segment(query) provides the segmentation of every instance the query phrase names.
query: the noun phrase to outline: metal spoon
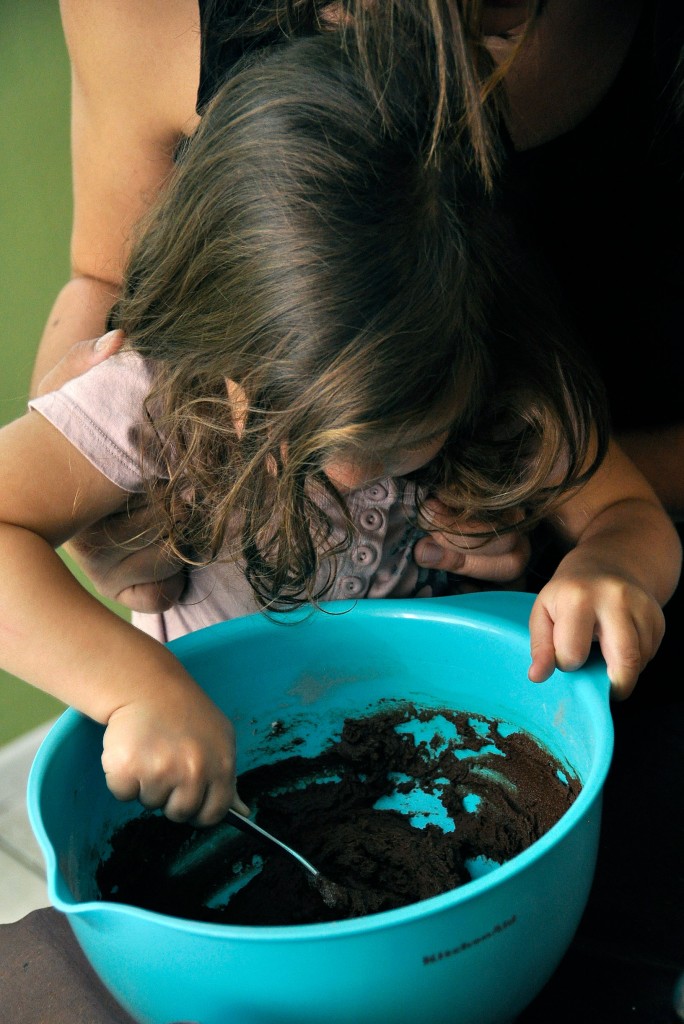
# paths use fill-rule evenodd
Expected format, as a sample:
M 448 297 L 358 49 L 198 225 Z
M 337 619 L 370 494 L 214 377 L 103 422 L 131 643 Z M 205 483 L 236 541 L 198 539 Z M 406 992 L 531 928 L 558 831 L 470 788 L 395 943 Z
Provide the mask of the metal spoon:
M 309 872 L 315 877 L 319 877 L 320 873 L 315 867 L 298 852 L 261 827 L 255 821 L 230 808 L 227 813 L 233 825 L 244 832 L 254 831 L 271 843 L 279 847 L 295 859 Z
M 322 900 L 327 906 L 354 916 L 365 913 L 370 913 L 383 908 L 385 898 L 380 894 L 359 892 L 331 880 L 319 872 L 306 858 L 253 821 L 233 809 L 229 809 L 221 825 L 233 826 L 244 832 L 255 832 L 263 839 L 289 855 L 295 860 L 308 872 L 310 885 L 317 891 Z M 171 874 L 175 875 L 182 874 L 189 868 L 196 868 L 206 855 L 206 849 L 201 846 L 194 848 L 174 865 Z M 216 833 L 209 834 L 215 842 Z
M 300 854 L 250 819 L 229 808 L 228 814 L 234 826 L 246 832 L 252 830 L 293 857 L 310 873 L 309 883 L 318 893 L 324 903 L 329 907 L 349 913 L 354 916 L 370 913 L 383 909 L 386 897 L 379 893 L 357 891 L 333 881 L 320 873 L 315 867 Z

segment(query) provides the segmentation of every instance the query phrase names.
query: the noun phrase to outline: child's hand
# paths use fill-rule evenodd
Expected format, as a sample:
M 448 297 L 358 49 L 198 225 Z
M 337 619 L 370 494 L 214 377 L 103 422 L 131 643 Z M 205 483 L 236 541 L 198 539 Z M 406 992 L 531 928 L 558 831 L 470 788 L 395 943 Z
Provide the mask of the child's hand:
M 235 773 L 235 743 L 233 726 L 213 702 L 190 680 L 191 685 L 177 688 L 172 685 L 152 697 L 141 697 L 119 708 L 110 716 L 104 739 L 102 762 L 109 788 L 119 800 L 139 799 L 146 808 L 162 808 L 169 819 L 205 826 L 217 823 L 231 805 L 243 813 L 249 813 L 236 792 Z
M 598 640 L 606 664 L 613 698 L 626 699 L 635 687 L 639 674 L 655 654 L 663 638 L 665 625 L 662 609 L 654 597 L 629 578 L 614 573 L 564 572 L 562 566 L 540 592 L 531 612 L 530 621 L 532 663 L 528 675 L 533 682 L 544 682 L 556 668 L 567 671 L 577 670 L 585 663 L 593 640 Z

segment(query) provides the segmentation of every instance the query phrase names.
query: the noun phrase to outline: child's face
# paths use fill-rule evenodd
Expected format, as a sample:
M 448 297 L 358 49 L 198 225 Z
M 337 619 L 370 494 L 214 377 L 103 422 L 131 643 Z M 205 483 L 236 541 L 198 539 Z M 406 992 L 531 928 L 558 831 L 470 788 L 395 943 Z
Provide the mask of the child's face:
M 449 431 L 444 429 L 428 434 L 424 432 L 404 435 L 400 444 L 384 451 L 377 449 L 367 456 L 352 458 L 340 458 L 328 461 L 323 467 L 328 478 L 340 492 L 350 492 L 359 489 L 387 476 L 396 477 L 406 476 L 425 466 L 437 456 L 447 439 Z
M 342 493 L 357 490 L 385 477 L 399 477 L 406 476 L 425 466 L 435 458 L 441 450 L 449 435 L 453 414 L 447 418 L 443 411 L 440 415 L 433 415 L 425 425 L 406 431 L 396 443 L 388 444 L 386 439 L 374 446 L 367 456 L 341 457 L 329 460 L 322 466 L 330 482 Z M 248 404 L 243 388 L 231 380 L 225 380 L 238 433 L 241 434 Z M 287 444 L 282 446 L 283 458 L 287 455 Z

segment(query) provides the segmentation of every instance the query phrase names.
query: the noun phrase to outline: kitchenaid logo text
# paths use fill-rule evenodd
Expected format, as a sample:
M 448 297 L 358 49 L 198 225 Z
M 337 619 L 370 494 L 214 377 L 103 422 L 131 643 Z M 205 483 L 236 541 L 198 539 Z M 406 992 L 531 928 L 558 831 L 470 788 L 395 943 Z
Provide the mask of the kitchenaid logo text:
M 491 938 L 507 929 L 516 923 L 517 918 L 514 914 L 512 917 L 502 922 L 497 924 L 489 931 L 471 940 L 462 942 L 459 946 L 447 950 L 432 954 L 423 956 L 423 965 L 431 964 L 459 954 Z

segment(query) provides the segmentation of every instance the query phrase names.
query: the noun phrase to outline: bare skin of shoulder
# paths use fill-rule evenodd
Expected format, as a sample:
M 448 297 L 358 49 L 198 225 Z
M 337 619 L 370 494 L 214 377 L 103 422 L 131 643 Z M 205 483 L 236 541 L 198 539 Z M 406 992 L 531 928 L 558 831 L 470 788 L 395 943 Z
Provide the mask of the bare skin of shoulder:
M 195 107 L 199 70 L 199 15 L 195 0 L 73 0 L 60 0 L 61 17 L 72 68 L 72 150 L 74 209 L 71 245 L 71 279 L 57 297 L 48 319 L 33 372 L 32 390 L 35 394 L 43 377 L 75 342 L 103 334 L 105 316 L 119 289 L 134 226 L 161 189 L 171 169 L 174 149 L 179 139 L 193 130 L 197 122 Z

